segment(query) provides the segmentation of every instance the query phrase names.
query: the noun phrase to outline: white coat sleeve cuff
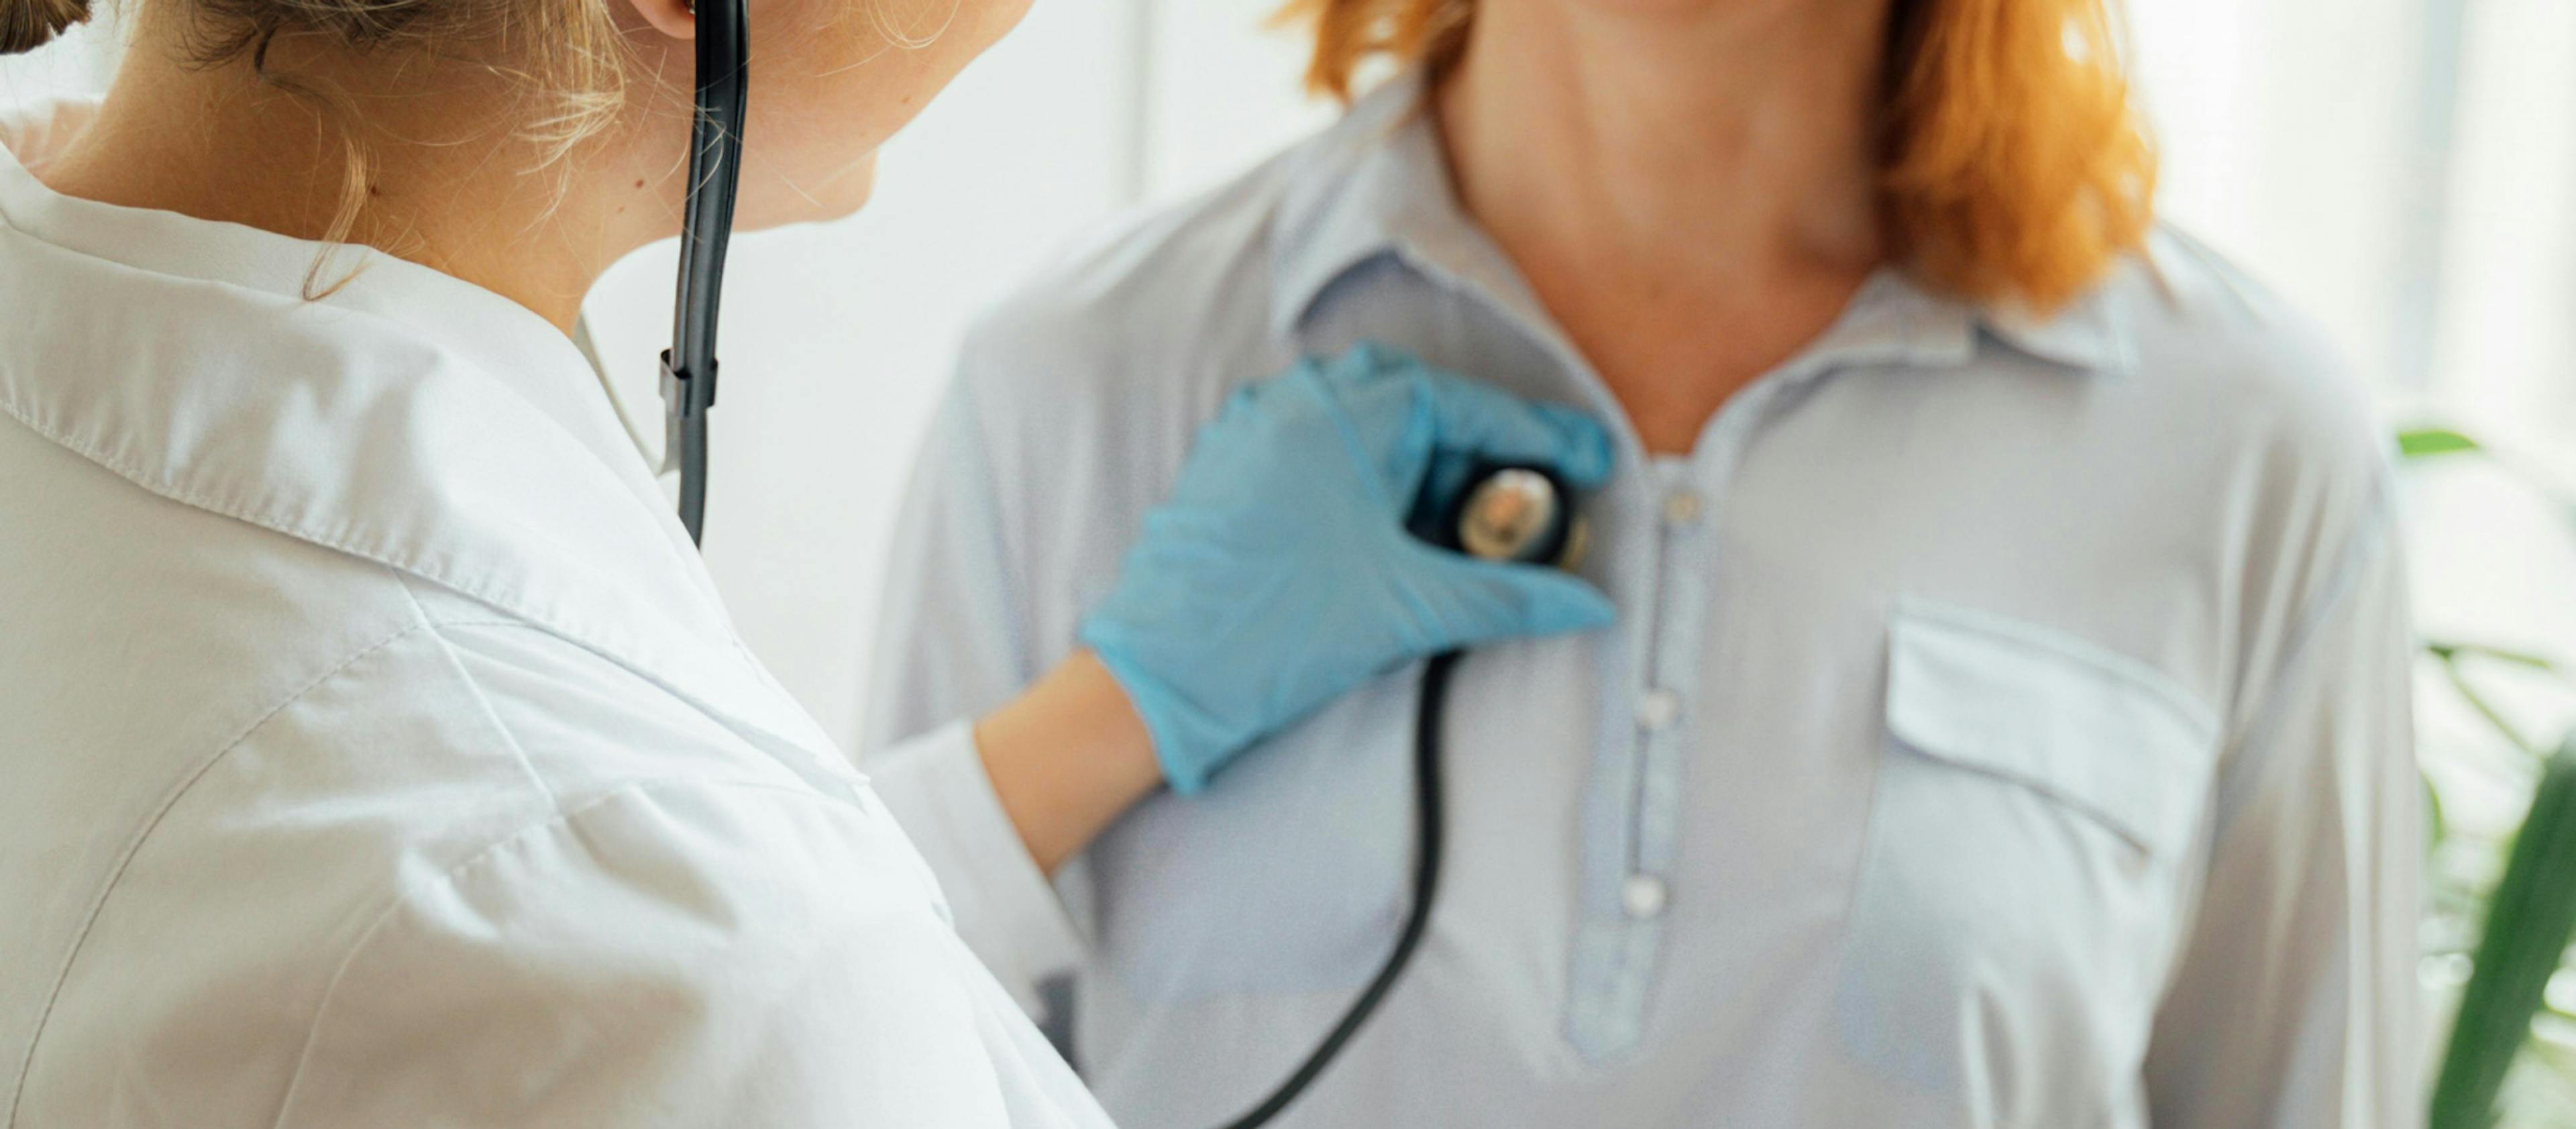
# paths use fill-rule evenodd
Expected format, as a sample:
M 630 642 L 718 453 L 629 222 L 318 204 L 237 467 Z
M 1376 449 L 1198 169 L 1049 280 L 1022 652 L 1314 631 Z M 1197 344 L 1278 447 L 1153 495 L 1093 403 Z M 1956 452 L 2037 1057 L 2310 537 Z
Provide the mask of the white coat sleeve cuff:
M 1075 967 L 1086 945 L 1055 890 L 1026 849 L 1001 806 L 983 766 L 968 722 L 960 721 L 888 748 L 869 758 L 864 766 L 878 795 L 931 866 L 948 900 L 959 934 L 1026 1010 L 1038 1011 L 1038 986 L 1043 980 Z

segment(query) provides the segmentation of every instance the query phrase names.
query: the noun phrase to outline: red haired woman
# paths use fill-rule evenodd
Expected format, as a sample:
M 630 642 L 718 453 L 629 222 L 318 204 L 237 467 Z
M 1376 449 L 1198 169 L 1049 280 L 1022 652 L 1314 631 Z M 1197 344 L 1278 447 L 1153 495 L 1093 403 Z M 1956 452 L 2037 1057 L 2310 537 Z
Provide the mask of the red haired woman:
M 1580 569 L 1618 605 L 1612 630 L 1491 646 L 1468 657 L 1447 703 L 1450 849 L 1427 942 L 1380 1012 L 1281 1123 L 1314 1126 L 2384 1126 L 2411 1120 L 2416 839 L 2403 586 L 2381 456 L 2354 386 L 2300 318 L 2149 212 L 2155 171 L 2100 0 L 1311 0 L 1317 88 L 1349 97 L 1372 66 L 1388 72 L 1337 125 L 1212 193 L 1132 225 L 1023 290 L 981 325 L 923 462 L 893 597 L 875 743 L 993 703 L 1089 640 L 1083 619 L 1234 377 L 1367 341 L 1617 422 L 1617 473 L 1585 502 L 1592 550 Z M 1267 741 L 1183 796 L 1112 764 L 918 745 L 874 759 L 875 779 L 941 871 L 971 945 L 1027 997 L 1053 999 L 1081 1070 L 1123 1125 L 1213 1125 L 1266 1092 L 1335 1020 L 1387 951 L 1410 891 L 1413 679 L 1388 677 Z

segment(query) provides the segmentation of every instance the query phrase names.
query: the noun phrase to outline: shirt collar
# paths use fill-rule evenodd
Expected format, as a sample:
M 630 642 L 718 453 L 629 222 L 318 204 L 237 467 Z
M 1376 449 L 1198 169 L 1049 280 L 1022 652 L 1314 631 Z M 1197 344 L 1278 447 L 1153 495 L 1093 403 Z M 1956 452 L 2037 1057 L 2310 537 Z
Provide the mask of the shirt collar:
M 93 107 L 68 103 L 0 126 L 0 288 L 15 323 L 49 329 L 0 337 L 0 411 L 155 494 L 391 567 L 480 600 L 638 670 L 757 736 L 826 752 L 831 744 L 750 659 L 643 457 L 626 436 L 596 372 L 562 331 L 511 300 L 430 268 L 364 249 L 333 248 L 256 229 L 60 196 L 28 170 L 78 130 Z M 328 251 L 326 280 L 354 270 L 346 284 L 318 301 L 301 297 L 309 270 Z
M 1373 260 L 1391 255 L 1428 278 L 1479 290 L 1527 325 L 1553 325 L 1517 270 L 1458 204 L 1418 70 L 1393 78 L 1354 104 L 1342 120 L 1317 139 L 1285 186 L 1271 245 L 1273 326 L 1284 333 L 1301 323 L 1337 282 Z M 2110 304 L 2090 292 L 2045 317 L 2007 305 L 1981 306 L 1929 292 L 1899 271 L 1885 268 L 1865 284 L 1808 358 L 1894 352 L 1914 364 L 1959 364 L 1974 357 L 1981 338 L 2074 372 L 2126 372 L 2134 366 L 2127 340 Z

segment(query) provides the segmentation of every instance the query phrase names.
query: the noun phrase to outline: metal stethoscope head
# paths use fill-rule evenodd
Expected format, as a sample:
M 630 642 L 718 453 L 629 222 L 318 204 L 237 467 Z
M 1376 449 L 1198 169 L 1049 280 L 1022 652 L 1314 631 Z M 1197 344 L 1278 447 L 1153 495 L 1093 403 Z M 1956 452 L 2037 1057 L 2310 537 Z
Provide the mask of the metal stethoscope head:
M 1584 550 L 1587 530 L 1576 508 L 1574 495 L 1554 472 L 1542 466 L 1515 464 L 1488 464 L 1477 469 L 1438 526 L 1451 548 L 1478 558 L 1572 569 L 1579 564 Z
M 680 476 L 679 515 L 693 542 L 701 540 L 705 504 L 708 413 L 715 400 L 718 367 L 714 347 L 723 270 L 732 228 L 740 169 L 747 84 L 747 0 L 707 0 L 690 5 L 696 17 L 694 113 L 679 262 L 673 345 L 661 355 L 660 390 L 666 406 L 665 470 L 676 468 Z

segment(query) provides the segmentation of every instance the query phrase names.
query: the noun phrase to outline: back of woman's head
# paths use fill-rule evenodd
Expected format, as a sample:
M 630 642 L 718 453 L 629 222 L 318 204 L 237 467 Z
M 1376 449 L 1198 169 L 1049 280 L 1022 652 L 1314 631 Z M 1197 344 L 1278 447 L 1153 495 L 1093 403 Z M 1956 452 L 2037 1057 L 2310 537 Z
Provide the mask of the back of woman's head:
M 0 0 L 0 54 L 16 54 L 31 50 L 46 43 L 69 26 L 83 22 L 89 18 L 89 0 Z
M 447 194 L 460 176 L 546 204 L 522 222 L 616 228 L 617 238 L 674 234 L 687 162 L 695 16 L 689 0 L 130 0 L 131 47 L 108 107 L 115 107 L 127 74 L 152 72 L 166 81 L 133 83 L 135 98 L 172 128 L 126 132 L 164 138 L 208 130 L 213 113 L 241 119 L 269 113 L 280 127 L 246 132 L 269 149 L 238 153 L 238 163 L 337 180 L 337 214 L 314 226 L 325 243 L 353 239 L 403 254 L 450 258 L 413 247 L 422 197 Z M 1027 0 L 751 0 L 748 40 L 753 75 L 737 221 L 743 228 L 833 218 L 858 207 L 867 197 L 874 151 L 1025 11 Z M 88 16 L 92 0 L 0 0 L 0 50 L 27 51 Z M 233 97 L 247 83 L 290 95 L 283 99 Z M 194 84 L 202 98 L 166 96 L 179 82 Z M 337 144 L 316 156 L 303 143 L 317 135 Z M 577 199 L 587 210 L 556 207 Z
M 369 54 L 396 66 L 418 57 L 471 65 L 509 83 L 534 101 L 518 132 L 543 144 L 550 159 L 609 125 L 626 103 L 631 69 L 609 0 L 151 0 L 172 7 L 151 14 L 170 19 L 186 63 L 201 67 L 247 62 L 264 81 L 313 101 L 325 112 L 345 108 L 332 86 L 271 66 L 270 49 L 282 39 Z M 91 18 L 93 0 L 0 0 L 0 54 L 25 52 L 41 46 L 68 27 Z
M 2132 105 L 2107 0 L 1891 0 L 1878 133 L 1878 195 L 1889 256 L 1931 286 L 1970 299 L 2016 301 L 2042 310 L 2057 306 L 2091 284 L 2122 255 L 2140 245 L 2151 223 L 2156 160 L 2141 119 Z M 1312 21 L 1316 39 L 1307 82 L 1318 91 L 1347 100 L 1362 64 L 1382 56 L 1440 71 L 1459 59 L 1474 20 L 1477 0 L 1292 0 L 1284 15 Z

